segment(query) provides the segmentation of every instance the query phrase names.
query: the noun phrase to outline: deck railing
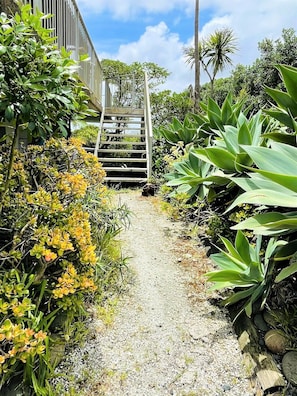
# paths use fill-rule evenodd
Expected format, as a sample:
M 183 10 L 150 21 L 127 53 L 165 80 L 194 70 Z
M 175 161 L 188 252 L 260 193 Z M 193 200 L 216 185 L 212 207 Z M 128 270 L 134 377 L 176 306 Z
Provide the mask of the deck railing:
M 63 47 L 72 52 L 72 59 L 79 60 L 80 55 L 88 54 L 89 60 L 80 63 L 79 75 L 83 83 L 88 87 L 91 100 L 93 104 L 98 110 L 102 111 L 102 89 L 103 73 L 101 65 L 96 52 L 89 35 L 75 0 L 27 0 L 31 5 L 34 11 L 37 8 L 45 14 L 52 14 L 53 17 L 44 21 L 45 27 L 53 29 L 53 33 L 57 38 L 57 43 L 59 47 Z
M 147 164 L 147 175 L 149 182 L 152 176 L 152 151 L 153 137 L 153 133 L 151 115 L 151 111 L 150 100 L 148 82 L 147 74 L 145 72 L 144 81 L 144 107 L 145 129 L 146 136 Z
M 105 107 L 129 107 L 135 109 L 144 109 L 144 85 L 145 83 L 144 76 L 136 76 L 133 74 L 129 75 L 125 74 L 123 75 L 117 75 L 111 79 L 105 80 L 105 97 L 104 99 Z

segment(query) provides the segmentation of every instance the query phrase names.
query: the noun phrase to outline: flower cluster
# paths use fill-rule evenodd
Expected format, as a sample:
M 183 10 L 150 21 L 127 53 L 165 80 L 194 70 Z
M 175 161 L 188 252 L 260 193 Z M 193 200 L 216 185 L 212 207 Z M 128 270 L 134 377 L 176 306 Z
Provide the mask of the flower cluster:
M 47 211 L 47 213 L 55 213 L 59 211 L 63 210 L 63 206 L 56 192 L 49 192 L 45 191 L 41 186 L 36 192 L 28 196 L 27 200 L 28 204 L 34 205 L 35 209 L 39 209 L 39 211 L 42 209 Z
M 10 319 L 6 319 L 2 324 L 0 328 L 0 374 L 7 372 L 10 366 L 12 366 L 19 360 L 24 363 L 26 362 L 29 357 L 42 354 L 45 349 L 44 339 L 45 341 L 47 334 L 41 330 L 37 332 L 29 328 L 25 328 L 20 324 L 14 324 Z
M 47 334 L 58 331 L 66 337 L 74 321 L 82 314 L 86 299 L 93 298 L 102 290 L 101 268 L 102 264 L 100 240 L 109 229 L 105 224 L 110 218 L 106 187 L 102 183 L 104 171 L 96 158 L 84 150 L 78 142 L 51 139 L 42 146 L 30 146 L 22 153 L 16 152 L 9 188 L 2 202 L 2 217 L 0 221 L 0 228 L 9 231 L 2 241 L 0 236 L 0 257 L 1 261 L 0 284 L 0 385 L 2 372 L 4 381 L 22 370 L 22 364 L 28 362 L 34 371 L 43 359 L 47 359 L 47 353 L 41 360 L 36 358 L 48 344 Z M 1 176 L 9 158 L 3 144 L 0 149 L 0 185 L 0 194 L 5 180 Z M 67 317 L 61 324 L 58 317 L 61 313 Z
M 98 260 L 96 253 L 96 246 L 92 242 L 91 225 L 89 219 L 89 214 L 80 208 L 76 208 L 71 214 L 68 219 L 67 224 L 69 232 L 79 250 L 80 260 L 82 264 L 88 264 L 95 265 Z
M 34 245 L 30 252 L 31 256 L 38 258 L 44 257 L 45 261 L 50 261 L 56 259 L 58 256 L 61 257 L 67 252 L 74 251 L 74 247 L 70 239 L 70 234 L 66 231 L 58 227 L 51 229 L 47 229 L 49 227 L 45 226 L 37 229 L 35 235 L 38 239 L 38 243 Z
M 69 194 L 73 196 L 75 198 L 83 198 L 85 195 L 88 185 L 88 184 L 83 175 L 78 173 L 74 174 L 73 174 L 66 172 L 60 175 L 60 179 L 57 185 L 58 189 L 65 194 Z
M 82 290 L 92 292 L 96 291 L 97 288 L 95 284 L 93 279 L 94 275 L 92 270 L 87 273 L 81 274 L 83 275 L 78 274 L 73 264 L 71 263 L 64 262 L 64 265 L 67 264 L 65 271 L 58 279 L 57 285 L 53 291 L 53 297 L 56 299 L 60 299 L 67 295 L 76 293 L 78 291 Z

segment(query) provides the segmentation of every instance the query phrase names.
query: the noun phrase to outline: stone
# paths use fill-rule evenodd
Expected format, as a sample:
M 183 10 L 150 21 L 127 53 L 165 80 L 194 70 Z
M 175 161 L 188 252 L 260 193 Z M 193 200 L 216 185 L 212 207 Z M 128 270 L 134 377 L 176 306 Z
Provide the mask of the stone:
M 288 345 L 288 341 L 285 335 L 282 331 L 274 329 L 272 329 L 267 332 L 264 337 L 264 341 L 267 348 L 272 352 L 278 354 L 284 354 Z
M 297 386 L 297 351 L 288 351 L 283 357 L 282 362 L 282 366 L 284 375 L 286 378 L 292 385 Z

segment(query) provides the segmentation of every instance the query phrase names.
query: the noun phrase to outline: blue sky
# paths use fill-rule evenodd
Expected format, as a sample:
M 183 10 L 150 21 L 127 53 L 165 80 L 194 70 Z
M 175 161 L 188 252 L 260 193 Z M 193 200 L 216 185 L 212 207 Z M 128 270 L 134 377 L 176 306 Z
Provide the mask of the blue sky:
M 170 89 L 176 92 L 180 92 L 188 87 L 193 81 L 193 72 L 185 63 L 182 50 L 185 46 L 193 43 L 194 16 L 195 0 L 77 0 L 77 3 L 100 59 L 106 58 L 120 60 L 129 64 L 135 61 L 144 62 L 153 62 L 165 68 L 171 73 L 166 83 L 158 89 Z M 200 36 L 206 37 L 217 29 L 228 27 L 232 28 L 238 40 L 239 51 L 233 57 L 234 66 L 239 63 L 246 65 L 251 64 L 259 55 L 257 47 L 258 42 L 266 38 L 276 39 L 280 37 L 283 28 L 294 28 L 297 32 L 297 4 L 295 0 L 200 0 Z M 202 75 L 202 82 L 207 82 L 207 77 Z M 231 71 L 226 70 L 225 76 Z

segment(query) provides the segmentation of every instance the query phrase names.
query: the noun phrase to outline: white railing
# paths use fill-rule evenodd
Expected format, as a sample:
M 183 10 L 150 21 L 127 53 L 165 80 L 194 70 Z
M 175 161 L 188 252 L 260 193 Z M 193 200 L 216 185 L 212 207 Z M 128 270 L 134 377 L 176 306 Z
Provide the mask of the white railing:
M 103 73 L 101 65 L 79 10 L 75 0 L 27 0 L 26 2 L 31 4 L 33 11 L 37 8 L 45 14 L 52 14 L 53 17 L 44 21 L 45 27 L 54 29 L 53 33 L 57 38 L 57 43 L 59 47 L 65 47 L 68 51 L 72 51 L 72 58 L 79 61 L 80 55 L 88 54 L 89 60 L 80 63 L 79 75 L 83 83 L 87 86 L 92 103 L 98 110 L 102 111 L 102 89 Z
M 111 78 L 105 79 L 105 98 L 104 102 L 106 107 L 129 107 L 135 109 L 142 109 L 144 106 L 144 77 L 135 76 L 134 74 L 129 75 L 127 74 L 121 75 L 119 74 Z
M 145 127 L 146 139 L 147 161 L 147 175 L 149 182 L 152 176 L 152 149 L 153 133 L 151 117 L 151 111 L 150 100 L 148 82 L 147 73 L 145 73 L 144 80 L 144 109 Z

